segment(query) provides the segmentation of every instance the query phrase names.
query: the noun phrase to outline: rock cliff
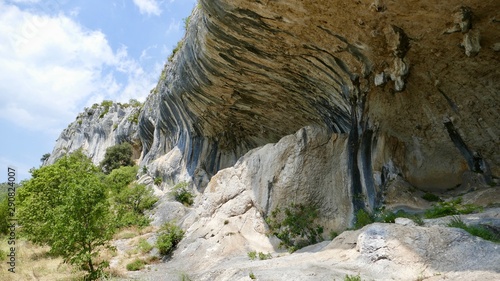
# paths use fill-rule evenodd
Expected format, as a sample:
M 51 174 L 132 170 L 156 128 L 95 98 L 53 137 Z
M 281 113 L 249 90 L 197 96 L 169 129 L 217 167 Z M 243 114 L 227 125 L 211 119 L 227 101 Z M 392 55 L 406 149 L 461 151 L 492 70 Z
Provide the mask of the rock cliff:
M 201 193 L 217 172 L 236 163 L 239 158 L 252 149 L 270 143 L 274 143 L 306 126 L 315 129 L 304 129 L 295 135 L 289 149 L 294 152 L 283 158 L 279 145 L 259 156 L 262 162 L 251 162 L 252 185 L 259 210 L 265 214 L 282 199 L 298 192 L 305 201 L 323 206 L 321 215 L 330 220 L 337 219 L 331 205 L 342 201 L 337 212 L 348 211 L 347 218 L 358 209 L 371 210 L 382 202 L 384 191 L 396 177 L 421 190 L 437 192 L 460 186 L 464 172 L 478 173 L 485 183 L 494 184 L 500 172 L 499 133 L 500 80 L 498 42 L 500 27 L 497 1 L 469 1 L 465 7 L 461 1 L 413 1 L 402 4 L 391 1 L 234 1 L 200 1 L 193 13 L 181 48 L 166 67 L 157 87 L 149 97 L 140 116 L 139 133 L 143 146 L 142 163 L 169 182 L 190 178 Z M 346 219 L 342 226 L 350 225 Z
M 132 144 L 134 148 L 134 158 L 139 159 L 142 147 L 138 134 L 138 118 L 141 108 L 140 104 L 136 102 L 129 104 L 114 103 L 110 101 L 105 101 L 101 105 L 95 104 L 91 107 L 86 109 L 76 117 L 76 120 L 70 124 L 60 135 L 50 156 L 43 164 L 46 165 L 51 164 L 61 157 L 76 150 L 80 149 L 91 158 L 94 164 L 98 165 L 103 160 L 107 148 L 114 145 L 124 142 L 128 142 Z

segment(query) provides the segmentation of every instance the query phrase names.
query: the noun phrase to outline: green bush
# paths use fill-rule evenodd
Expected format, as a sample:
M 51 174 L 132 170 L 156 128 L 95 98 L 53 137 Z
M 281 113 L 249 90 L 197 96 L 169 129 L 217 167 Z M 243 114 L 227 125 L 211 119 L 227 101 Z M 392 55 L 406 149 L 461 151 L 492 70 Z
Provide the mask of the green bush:
M 162 178 L 158 176 L 158 178 L 157 176 L 154 180 L 154 184 L 158 186 L 161 185 L 162 181 L 163 183 L 163 179 Z
M 171 254 L 177 245 L 182 239 L 184 235 L 184 231 L 176 225 L 171 223 L 167 223 L 163 225 L 158 234 L 158 239 L 157 237 L 156 245 L 161 255 L 167 255 Z
M 360 281 L 362 280 L 359 274 L 358 275 L 354 276 L 356 275 L 347 275 L 344 277 L 344 281 Z
M 450 223 L 448 225 L 449 227 L 453 227 L 462 229 L 466 231 L 472 235 L 479 237 L 485 240 L 494 241 L 492 242 L 500 243 L 500 235 L 497 233 L 489 229 L 485 226 L 479 225 L 475 226 L 473 225 L 469 226 L 464 223 L 460 218 L 456 217 L 454 217 Z
M 422 197 L 423 199 L 428 201 L 431 202 L 437 202 L 441 201 L 440 197 L 431 193 L 425 193 Z
M 271 259 L 272 257 L 272 255 L 270 253 L 266 254 L 265 254 L 261 252 L 260 253 L 259 251 L 258 256 L 260 260 L 264 260 Z
M 144 268 L 146 263 L 142 260 L 141 259 L 137 259 L 132 262 L 126 265 L 126 269 L 129 271 L 136 271 L 140 270 Z
M 138 168 L 137 166 L 124 166 L 113 170 L 104 179 L 104 183 L 109 190 L 114 194 L 118 194 L 136 179 Z
M 133 148 L 130 143 L 124 142 L 124 143 L 107 148 L 104 158 L 100 165 L 104 173 L 109 174 L 115 169 L 119 168 L 123 166 L 134 166 L 134 162 L 132 159 L 133 152 Z
M 255 251 L 251 251 L 247 253 L 248 257 L 252 260 L 255 260 L 257 257 L 257 252 Z
M 474 212 L 480 210 L 480 208 L 470 204 L 462 205 L 461 202 L 461 198 L 460 198 L 447 202 L 440 202 L 436 203 L 433 207 L 425 212 L 425 218 L 435 218 L 452 215 L 469 214 Z
M 8 198 L 6 197 L 0 201 L 0 234 L 5 234 L 5 235 L 9 233 L 9 225 L 8 221 L 10 217 L 10 213 L 8 209 Z
M 149 219 L 145 217 L 145 211 L 151 209 L 158 200 L 158 199 L 153 193 L 152 189 L 142 184 L 133 184 L 130 186 L 126 187 L 118 194 L 114 197 L 116 218 L 115 223 L 117 227 L 129 226 L 134 225 L 141 227 L 149 225 L 150 221 Z
M 185 182 L 181 182 L 176 185 L 173 189 L 172 194 L 173 195 L 175 200 L 185 205 L 186 206 L 191 206 L 194 202 L 194 196 L 187 188 L 189 183 Z
M 250 274 L 249 272 L 249 278 L 253 280 L 257 279 L 256 278 L 256 277 L 252 271 Z
M 281 240 L 280 246 L 284 246 L 291 252 L 306 246 L 322 241 L 323 227 L 313 222 L 318 218 L 319 212 L 317 208 L 309 205 L 297 204 L 291 204 L 291 206 L 286 208 L 283 214 L 279 208 L 272 211 L 270 216 L 266 218 L 266 221 L 269 226 L 271 233 Z
M 364 210 L 360 209 L 356 214 L 356 218 L 354 227 L 356 228 L 354 229 L 359 229 L 365 226 L 374 222 L 374 218 L 368 213 Z

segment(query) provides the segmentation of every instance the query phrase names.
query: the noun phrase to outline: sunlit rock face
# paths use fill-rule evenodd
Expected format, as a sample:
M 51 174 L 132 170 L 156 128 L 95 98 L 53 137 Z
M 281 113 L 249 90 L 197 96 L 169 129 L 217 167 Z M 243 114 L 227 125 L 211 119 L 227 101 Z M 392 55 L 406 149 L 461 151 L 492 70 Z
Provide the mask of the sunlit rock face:
M 142 148 L 138 133 L 138 123 L 137 119 L 141 108 L 115 103 L 107 108 L 103 106 L 95 105 L 91 108 L 87 108 L 77 116 L 76 120 L 70 124 L 60 135 L 50 156 L 43 164 L 46 165 L 52 164 L 58 159 L 69 153 L 73 152 L 80 149 L 89 157 L 95 165 L 99 165 L 104 158 L 107 148 L 125 142 L 131 143 L 134 151 L 133 159 L 139 159 Z
M 499 1 L 467 1 L 467 8 L 459 1 L 413 1 L 402 3 L 391 1 L 269 1 L 215 0 L 201 2 L 193 11 L 182 47 L 166 67 L 157 87 L 148 98 L 139 122 L 139 133 L 143 146 L 142 164 L 171 182 L 190 177 L 201 192 L 219 170 L 234 165 L 239 158 L 251 149 L 274 142 L 307 126 L 319 128 L 329 138 L 343 140 L 342 145 L 321 146 L 325 154 L 345 155 L 345 160 L 338 163 L 344 171 L 340 189 L 347 190 L 354 210 L 376 206 L 385 187 L 398 176 L 421 190 L 445 190 L 461 184 L 463 172 L 470 171 L 483 174 L 487 182 L 495 181 L 500 172 L 499 134 L 500 77 L 498 43 L 500 31 Z M 300 181 L 304 190 L 317 188 L 306 180 Z M 300 165 L 312 169 L 318 164 L 311 160 Z

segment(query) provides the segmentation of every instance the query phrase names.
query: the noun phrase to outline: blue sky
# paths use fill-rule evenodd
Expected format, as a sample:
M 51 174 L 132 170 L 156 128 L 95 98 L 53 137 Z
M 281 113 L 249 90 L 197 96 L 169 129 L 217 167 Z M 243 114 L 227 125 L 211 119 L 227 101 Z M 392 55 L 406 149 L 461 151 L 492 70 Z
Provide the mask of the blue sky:
M 20 179 L 29 178 L 29 168 L 39 167 L 41 155 L 51 152 L 57 138 L 63 129 L 86 107 L 106 99 L 125 102 L 132 98 L 144 101 L 151 89 L 155 86 L 163 66 L 174 47 L 184 34 L 183 18 L 187 17 L 196 4 L 195 0 L 5 0 L 0 1 L 0 182 L 6 181 L 8 165 L 18 166 Z

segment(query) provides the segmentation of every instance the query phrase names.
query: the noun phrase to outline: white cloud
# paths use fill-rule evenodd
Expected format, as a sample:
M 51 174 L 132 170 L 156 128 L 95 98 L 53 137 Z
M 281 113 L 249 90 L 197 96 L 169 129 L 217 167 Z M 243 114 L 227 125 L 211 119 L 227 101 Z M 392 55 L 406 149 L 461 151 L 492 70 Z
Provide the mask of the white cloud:
M 133 0 L 134 4 L 139 8 L 141 14 L 143 14 L 154 15 L 159 16 L 162 12 L 159 6 L 159 3 L 155 0 Z
M 93 102 L 99 102 L 104 98 L 125 101 L 131 98 L 143 99 L 154 85 L 156 75 L 144 71 L 140 64 L 129 56 L 125 47 L 115 51 L 110 47 L 105 35 L 101 32 L 86 29 L 65 15 L 48 16 L 21 10 L 15 6 L 5 4 L 0 0 L 0 117 L 28 129 L 45 132 L 57 135 L 69 122 L 73 121 L 77 113 Z M 120 80 L 116 78 L 118 73 L 126 78 Z

